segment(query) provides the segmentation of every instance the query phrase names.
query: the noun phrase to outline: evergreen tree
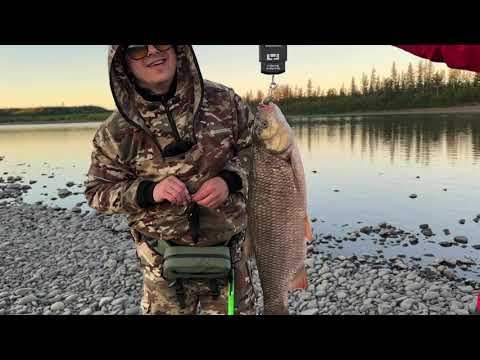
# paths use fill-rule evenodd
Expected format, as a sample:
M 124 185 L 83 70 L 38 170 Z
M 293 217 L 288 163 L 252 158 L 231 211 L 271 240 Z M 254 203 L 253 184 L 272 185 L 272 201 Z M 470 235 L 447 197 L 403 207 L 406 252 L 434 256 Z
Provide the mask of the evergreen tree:
M 454 88 L 458 87 L 459 83 L 460 71 L 456 69 L 449 69 L 448 76 L 448 84 L 449 86 Z
M 393 62 L 391 70 L 391 81 L 392 87 L 397 93 L 399 90 L 400 86 L 400 82 L 399 80 L 395 62 Z
M 361 79 L 362 85 L 361 83 L 362 89 L 362 93 L 364 96 L 368 95 L 369 89 L 369 81 L 367 75 L 364 73 L 362 73 L 362 81 Z
M 413 90 L 415 87 L 415 81 L 413 67 L 411 63 L 409 63 L 406 76 L 406 88 L 409 90 Z
M 416 88 L 419 89 L 423 89 L 424 85 L 424 68 L 423 63 L 424 62 L 420 61 L 418 63 L 417 75 L 417 79 Z
M 356 78 L 352 77 L 351 86 L 351 93 L 350 91 L 351 96 L 355 96 L 358 95 L 358 90 L 356 84 L 355 79 Z
M 312 96 L 313 92 L 312 80 L 310 79 L 309 78 L 307 85 L 306 95 L 309 99 Z
M 434 67 L 432 62 L 431 61 L 427 61 L 427 63 L 425 67 L 425 88 L 427 89 L 431 89 L 433 85 Z
M 475 73 L 475 75 L 473 81 L 473 86 L 476 88 L 480 87 L 480 73 Z
M 327 95 L 325 96 L 330 97 L 336 97 L 337 95 L 337 90 L 334 88 L 330 88 L 329 90 L 328 88 Z
M 375 93 L 376 76 L 376 72 L 375 68 L 373 68 L 371 73 L 370 82 L 369 90 L 369 94 L 371 94 L 371 95 Z

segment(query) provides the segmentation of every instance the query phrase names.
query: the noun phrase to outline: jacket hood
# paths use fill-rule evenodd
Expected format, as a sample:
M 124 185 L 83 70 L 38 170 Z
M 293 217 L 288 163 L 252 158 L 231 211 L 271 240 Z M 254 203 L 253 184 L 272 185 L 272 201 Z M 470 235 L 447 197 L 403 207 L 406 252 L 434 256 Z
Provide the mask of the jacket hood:
M 138 96 L 133 80 L 129 76 L 125 68 L 124 53 L 125 45 L 110 45 L 108 57 L 108 66 L 111 91 L 118 110 L 125 120 L 142 129 L 150 134 L 150 133 L 138 109 L 136 100 Z M 190 94 L 191 112 L 192 121 L 196 115 L 203 99 L 204 83 L 192 45 L 176 45 L 177 61 L 177 85 L 175 97 L 184 97 Z

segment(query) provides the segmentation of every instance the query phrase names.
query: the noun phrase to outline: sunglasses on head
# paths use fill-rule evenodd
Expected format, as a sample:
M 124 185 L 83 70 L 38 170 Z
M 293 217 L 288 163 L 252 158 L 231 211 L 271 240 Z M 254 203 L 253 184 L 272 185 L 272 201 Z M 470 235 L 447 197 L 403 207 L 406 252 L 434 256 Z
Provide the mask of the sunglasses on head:
M 144 58 L 148 55 L 148 45 L 128 45 L 125 50 L 126 55 L 133 60 L 140 60 Z M 163 52 L 170 50 L 173 46 L 174 45 L 153 45 L 151 46 L 155 47 L 158 51 Z

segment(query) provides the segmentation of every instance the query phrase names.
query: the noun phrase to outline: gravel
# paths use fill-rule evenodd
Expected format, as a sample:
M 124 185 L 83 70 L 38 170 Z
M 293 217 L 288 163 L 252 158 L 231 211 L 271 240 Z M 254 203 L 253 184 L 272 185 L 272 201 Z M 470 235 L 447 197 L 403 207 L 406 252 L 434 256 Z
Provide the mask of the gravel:
M 0 244 L 2 256 L 0 264 L 0 314 L 111 315 L 137 315 L 141 313 L 139 304 L 142 296 L 142 274 L 125 218 L 119 215 L 104 215 L 94 211 L 84 214 L 61 209 L 56 210 L 43 204 L 0 204 L 0 231 L 3 235 Z M 303 315 L 388 314 L 467 314 L 472 307 L 480 288 L 479 284 L 473 281 L 467 283 L 455 274 L 456 269 L 446 265 L 476 267 L 475 259 L 435 259 L 433 264 L 424 266 L 410 258 L 397 256 L 381 258 L 373 254 L 365 254 L 353 256 L 322 254 L 327 248 L 324 237 L 319 236 L 309 244 L 306 266 L 310 284 L 309 289 L 291 291 L 289 298 L 289 307 L 291 314 Z M 359 231 L 350 231 L 350 237 L 368 233 L 377 236 L 381 232 L 386 242 L 391 241 L 391 236 L 401 236 L 404 232 L 386 223 L 378 226 L 365 226 Z M 251 261 L 258 298 L 258 314 L 262 313 L 262 297 L 258 275 Z M 415 236 L 407 237 L 403 238 L 406 243 Z M 335 235 L 328 238 L 334 244 Z

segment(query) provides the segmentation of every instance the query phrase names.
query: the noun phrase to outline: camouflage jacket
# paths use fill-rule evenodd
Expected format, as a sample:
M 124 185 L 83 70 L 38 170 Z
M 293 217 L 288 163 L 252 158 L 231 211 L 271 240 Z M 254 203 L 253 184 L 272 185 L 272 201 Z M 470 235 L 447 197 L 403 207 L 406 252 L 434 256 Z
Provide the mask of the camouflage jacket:
M 137 195 L 139 184 L 146 180 L 158 182 L 173 174 L 185 183 L 191 194 L 195 193 L 205 181 L 217 176 L 223 170 L 234 171 L 242 180 L 242 189 L 230 194 L 226 203 L 217 210 L 200 207 L 200 240 L 197 246 L 207 246 L 222 243 L 246 228 L 246 203 L 248 191 L 248 176 L 251 160 L 252 129 L 254 116 L 238 95 L 231 88 L 203 79 L 192 46 L 177 46 L 177 89 L 174 97 L 166 103 L 158 103 L 147 101 L 138 94 L 130 77 L 125 70 L 122 46 L 110 46 L 109 55 L 109 70 L 111 90 L 118 110 L 98 128 L 93 141 L 93 151 L 85 191 L 89 205 L 100 212 L 128 214 L 130 226 L 135 230 L 154 238 L 173 241 L 180 244 L 191 244 L 188 239 L 189 229 L 188 217 L 190 206 L 173 205 L 167 202 L 145 209 L 138 204 Z M 176 141 L 169 123 L 173 117 L 182 140 L 190 140 L 195 144 L 186 154 L 173 157 L 164 157 L 162 149 Z

